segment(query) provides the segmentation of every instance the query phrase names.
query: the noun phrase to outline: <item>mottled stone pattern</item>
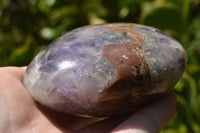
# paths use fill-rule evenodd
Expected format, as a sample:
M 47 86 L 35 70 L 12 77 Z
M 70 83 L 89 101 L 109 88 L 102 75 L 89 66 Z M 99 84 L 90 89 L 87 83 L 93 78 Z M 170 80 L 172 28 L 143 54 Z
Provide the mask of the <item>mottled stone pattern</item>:
M 160 31 L 151 27 L 141 25 L 120 23 L 118 24 L 110 24 L 87 26 L 74 30 L 60 37 L 37 55 L 30 64 L 24 79 L 24 85 L 33 98 L 44 105 L 55 110 L 77 115 L 84 116 L 101 117 L 106 116 L 117 115 L 136 110 L 146 104 L 167 92 L 171 88 L 173 87 L 180 77 L 184 70 L 186 62 L 186 54 L 183 48 L 179 43 Z
M 165 92 L 173 86 L 175 85 L 175 84 L 181 76 L 184 70 L 186 63 L 186 54 L 184 48 L 178 42 L 162 32 L 156 29 L 150 27 L 146 27 L 139 25 L 138 25 L 134 27 L 134 31 L 142 35 L 142 37 L 145 43 L 144 47 L 139 48 L 143 54 L 144 52 L 146 62 L 149 64 L 150 74 L 151 74 L 152 88 L 153 88 L 151 93 Z

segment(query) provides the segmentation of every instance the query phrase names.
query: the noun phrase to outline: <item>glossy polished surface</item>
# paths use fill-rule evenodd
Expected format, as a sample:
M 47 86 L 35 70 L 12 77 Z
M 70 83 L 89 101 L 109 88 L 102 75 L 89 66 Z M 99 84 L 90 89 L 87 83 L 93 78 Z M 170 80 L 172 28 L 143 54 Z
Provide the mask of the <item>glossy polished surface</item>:
M 182 46 L 176 41 L 167 35 L 154 28 L 141 25 L 131 24 L 110 24 L 87 26 L 72 31 L 62 36 L 56 40 L 45 49 L 40 52 L 29 65 L 24 80 L 24 84 L 26 88 L 35 100 L 50 108 L 55 110 L 82 116 L 90 116 L 97 117 L 117 115 L 136 110 L 144 105 L 161 96 L 174 86 L 181 76 L 184 70 L 186 63 L 186 53 Z

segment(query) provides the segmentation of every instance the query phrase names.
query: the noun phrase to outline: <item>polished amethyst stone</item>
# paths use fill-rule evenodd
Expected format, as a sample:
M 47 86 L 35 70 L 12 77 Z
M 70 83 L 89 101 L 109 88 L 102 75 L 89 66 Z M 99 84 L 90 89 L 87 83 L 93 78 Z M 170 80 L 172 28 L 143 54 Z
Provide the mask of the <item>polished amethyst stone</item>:
M 26 73 L 24 80 L 25 87 L 35 100 L 51 109 L 76 115 L 83 116 L 101 117 L 121 114 L 134 111 L 145 105 L 168 92 L 170 88 L 174 86 L 181 76 L 184 70 L 186 63 L 186 54 L 181 44 L 162 32 L 154 28 L 141 25 L 120 23 L 118 24 L 108 24 L 87 26 L 72 31 L 62 36 L 56 40 L 45 49 L 40 52 L 33 60 L 28 67 Z

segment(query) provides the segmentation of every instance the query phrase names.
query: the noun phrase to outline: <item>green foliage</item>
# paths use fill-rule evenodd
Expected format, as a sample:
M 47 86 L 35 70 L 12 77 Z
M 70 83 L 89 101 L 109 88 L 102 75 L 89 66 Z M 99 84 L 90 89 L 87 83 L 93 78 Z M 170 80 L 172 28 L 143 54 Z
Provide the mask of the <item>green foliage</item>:
M 19 66 L 26 66 L 39 51 L 42 48 L 61 35 L 75 28 L 86 25 L 110 22 L 122 22 L 139 23 L 156 27 L 162 30 L 182 43 L 186 50 L 188 55 L 188 63 L 186 70 L 181 79 L 174 88 L 178 95 L 177 96 L 178 101 L 177 106 L 177 113 L 173 120 L 170 122 L 162 132 L 165 133 L 196 133 L 200 132 L 200 51 L 200 0 L 92 0 L 94 1 L 86 0 L 0 0 L 0 66 L 14 65 Z

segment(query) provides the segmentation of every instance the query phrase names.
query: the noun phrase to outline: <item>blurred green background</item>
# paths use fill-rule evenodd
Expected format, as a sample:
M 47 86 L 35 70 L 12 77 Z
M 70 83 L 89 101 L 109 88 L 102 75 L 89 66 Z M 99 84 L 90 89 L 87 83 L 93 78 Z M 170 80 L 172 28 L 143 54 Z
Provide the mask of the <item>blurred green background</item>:
M 188 64 L 185 72 L 180 80 L 175 87 L 177 94 L 178 103 L 177 104 L 177 113 L 174 117 L 162 132 L 163 133 L 200 133 L 200 54 L 200 0 L 0 0 L 0 66 L 5 66 L 9 65 L 22 66 L 28 65 L 31 60 L 38 52 L 52 41 L 63 34 L 75 28 L 86 25 L 93 24 L 116 22 L 123 22 L 138 23 L 148 25 L 159 28 L 182 43 L 188 54 Z

